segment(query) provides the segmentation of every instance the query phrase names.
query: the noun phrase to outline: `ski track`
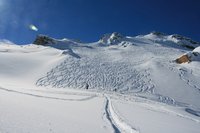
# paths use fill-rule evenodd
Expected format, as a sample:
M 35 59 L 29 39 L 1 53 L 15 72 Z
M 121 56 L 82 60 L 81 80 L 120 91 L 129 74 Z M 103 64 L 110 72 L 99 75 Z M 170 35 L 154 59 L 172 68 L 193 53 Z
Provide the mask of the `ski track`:
M 179 75 L 180 79 L 187 83 L 188 85 L 196 89 L 200 92 L 200 88 L 197 84 L 196 86 L 195 83 L 191 80 L 187 78 L 186 74 L 189 74 L 187 70 L 183 68 L 180 68 L 179 71 Z M 191 74 L 192 74 L 192 73 L 191 72 Z
M 147 47 L 137 48 L 148 53 L 154 56 L 145 57 L 147 56 L 141 57 L 133 57 L 138 59 L 136 61 L 129 58 L 125 54 L 121 60 L 109 60 L 112 59 L 112 53 L 107 53 L 106 51 L 111 49 L 111 52 L 119 50 L 118 48 L 113 47 L 106 49 L 99 49 L 99 54 L 88 51 L 89 54 L 80 55 L 82 58 L 75 58 L 71 56 L 67 57 L 64 61 L 48 72 L 41 78 L 36 82 L 36 85 L 39 86 L 59 88 L 69 88 L 82 89 L 86 89 L 86 84 L 88 84 L 90 90 L 112 91 L 117 92 L 124 94 L 139 94 L 143 95 L 143 94 L 147 93 L 154 96 L 154 100 L 158 100 L 164 103 L 174 105 L 179 103 L 172 98 L 159 94 L 155 93 L 156 86 L 153 82 L 150 71 L 150 67 L 139 67 L 144 64 L 150 60 L 155 60 L 161 61 L 164 67 L 171 70 L 174 68 L 169 66 L 169 61 L 163 58 L 160 58 L 160 54 L 165 54 L 163 55 L 169 56 L 166 48 L 158 47 L 160 50 L 155 51 L 154 46 L 149 46 Z M 162 53 L 159 52 L 162 51 Z
M 99 89 L 104 90 L 116 91 L 123 92 L 130 92 L 134 93 L 145 92 L 153 92 L 154 85 L 149 84 L 150 80 L 147 71 L 145 70 L 142 72 L 138 72 L 130 63 L 129 65 L 123 62 L 110 62 L 102 61 L 105 59 L 97 58 L 91 59 L 86 57 L 82 57 L 81 59 L 72 58 L 68 58 L 63 62 L 47 73 L 47 75 L 41 78 L 37 81 L 36 85 L 40 86 L 44 86 L 47 87 L 47 86 L 59 88 L 64 88 L 69 87 L 74 88 L 85 89 L 85 85 L 88 84 L 90 89 L 91 88 L 97 90 Z
M 197 119 L 190 117 L 190 116 L 179 113 L 176 112 L 168 109 L 164 107 L 163 106 L 159 108 L 157 107 L 151 106 L 147 104 L 143 105 L 140 105 L 146 109 L 156 112 L 165 113 L 166 114 L 175 116 L 186 119 L 193 121 L 197 123 L 200 123 L 200 121 Z M 188 108 L 185 108 L 185 111 L 189 113 L 194 115 L 199 116 L 198 112 L 199 114 L 199 112 L 193 110 Z M 194 113 L 190 113 L 190 111 L 192 112 Z
M 79 59 L 70 57 L 64 61 L 60 64 L 51 70 L 43 77 L 39 79 L 36 83 L 37 86 L 51 87 L 60 88 L 68 88 L 85 89 L 86 84 L 88 84 L 90 89 L 94 90 L 109 91 L 116 91 L 123 94 L 142 94 L 147 93 L 152 95 L 161 102 L 173 105 L 178 103 L 172 98 L 155 93 L 155 85 L 152 80 L 149 68 L 142 70 L 137 71 L 137 68 L 132 65 L 133 64 L 129 64 L 122 62 L 107 62 L 101 57 L 95 57 L 93 60 L 87 57 L 83 57 Z
M 104 113 L 106 117 L 106 118 L 109 122 L 109 123 L 113 129 L 113 132 L 116 133 L 120 133 L 120 131 L 118 127 L 117 127 L 113 121 L 109 111 L 109 107 L 107 106 L 109 106 L 109 102 L 107 98 L 106 100 L 105 105 L 104 109 L 105 107 L 105 112 Z
M 119 94 L 118 94 L 116 95 L 109 95 L 110 98 L 117 100 L 119 100 L 119 99 L 126 102 L 141 103 L 140 106 L 148 110 L 149 110 L 153 111 L 167 114 L 180 117 L 186 119 L 191 120 L 195 122 L 200 123 L 200 121 L 197 119 L 190 117 L 190 116 L 179 113 L 176 112 L 168 109 L 163 106 L 166 106 L 162 104 L 167 104 L 162 102 L 160 104 L 160 102 L 149 99 L 144 98 L 142 97 L 143 98 L 136 96 L 138 97 L 133 97 L 126 95 L 127 96 Z M 193 110 L 189 108 L 188 107 L 187 105 L 183 106 L 184 105 L 175 104 L 176 107 L 179 107 L 184 108 L 185 111 L 196 116 L 200 116 L 200 112 L 198 111 Z M 156 105 L 157 105 L 157 106 L 150 106 L 152 105 L 150 104 Z M 159 106 L 159 108 L 157 107 L 158 106 Z
M 21 94 L 29 96 L 41 98 L 58 100 L 69 101 L 85 101 L 90 100 L 98 96 L 102 96 L 106 98 L 105 106 L 104 109 L 105 109 L 104 113 L 106 116 L 106 118 L 109 122 L 113 129 L 114 133 L 139 133 L 139 131 L 135 128 L 132 127 L 123 120 L 116 112 L 114 108 L 110 99 L 107 95 L 106 97 L 104 93 L 103 96 L 100 92 L 100 94 L 92 95 L 88 97 L 80 99 L 71 99 L 52 97 L 39 95 L 23 92 L 7 89 L 0 87 L 0 90 L 14 93 Z M 167 114 L 176 116 L 194 121 L 195 122 L 200 123 L 200 121 L 196 119 L 190 117 L 176 112 L 165 109 L 158 109 L 154 107 L 150 106 L 144 106 L 144 108 L 148 109 L 148 110 L 165 113 Z M 197 116 L 200 116 L 198 111 L 195 111 L 189 108 L 186 108 L 185 111 L 191 114 L 193 114 Z M 119 96 L 115 95 L 116 96 L 118 97 L 117 99 L 121 98 L 121 100 L 129 101 L 133 101 L 132 100 L 126 97 L 126 98 L 120 95 Z M 79 95 L 86 96 L 86 94 L 80 93 L 69 93 L 69 95 Z M 68 93 L 59 93 L 62 94 L 67 94 L 68 96 Z M 142 101 L 146 103 L 148 102 L 146 101 Z M 112 98 L 116 99 L 113 97 L 112 97 Z M 114 95 L 110 95 L 113 96 L 114 96 Z
M 96 97 L 96 95 L 90 96 L 85 98 L 79 99 L 69 99 L 63 98 L 53 97 L 45 96 L 34 94 L 23 92 L 13 90 L 9 89 L 1 88 L 0 86 L 0 90 L 7 91 L 7 92 L 11 92 L 19 94 L 28 95 L 29 96 L 41 98 L 52 99 L 56 100 L 71 101 L 84 101 L 92 99 Z
M 190 80 L 184 76 L 185 72 L 181 70 L 177 70 L 177 66 L 168 59 L 160 57 L 161 54 L 165 54 L 162 56 L 168 56 L 168 49 L 164 48 L 160 48 L 160 50 L 155 51 L 153 45 L 150 49 L 148 45 L 148 47 L 143 47 L 142 49 L 150 54 L 154 56 L 144 57 L 135 61 L 125 57 L 121 60 L 109 60 L 110 55 L 112 59 L 112 53 L 108 53 L 104 52 L 104 50 L 94 54 L 92 53 L 80 55 L 81 58 L 76 58 L 72 56 L 67 56 L 65 60 L 52 69 L 36 82 L 37 86 L 49 87 L 58 88 L 65 88 L 86 89 L 86 84 L 90 85 L 88 90 L 93 91 L 101 92 L 106 91 L 115 92 L 123 94 L 134 95 L 145 98 L 149 98 L 150 100 L 157 101 L 170 105 L 183 107 L 185 108 L 189 108 L 189 105 L 176 101 L 174 98 L 163 95 L 156 93 L 156 85 L 151 77 L 151 66 L 139 67 L 141 66 L 150 60 L 153 61 L 160 62 L 160 64 L 164 69 L 168 69 L 179 75 L 181 80 L 185 82 L 190 86 L 199 90 L 200 90 L 200 87 L 196 85 Z M 76 48 L 73 53 L 77 53 Z M 115 50 L 110 49 L 113 51 L 117 51 L 117 47 Z M 189 113 L 193 111 L 185 111 Z M 193 113 L 194 115 L 197 113 Z M 179 114 L 176 115 L 180 116 Z
M 179 73 L 178 74 L 181 80 L 191 87 L 197 89 L 199 92 L 200 90 L 200 86 L 199 86 L 194 83 L 195 81 L 192 80 L 188 78 L 190 75 L 193 75 L 193 71 L 191 70 L 189 70 L 183 67 L 177 69 L 177 65 L 174 64 L 168 61 L 168 63 L 165 62 L 167 61 L 163 62 L 162 61 L 163 65 L 162 66 L 170 70 L 175 73 Z
M 94 95 L 86 92 L 74 92 L 64 91 L 66 90 L 62 91 L 59 91 L 55 90 L 51 91 L 47 90 L 40 90 L 30 89 L 30 91 L 35 92 L 44 93 L 53 94 L 66 95 L 73 95 L 86 96 L 90 96 Z
M 105 109 L 106 117 L 110 123 L 114 131 L 114 133 L 138 133 L 140 132 L 136 129 L 132 127 L 123 120 L 122 119 L 116 112 L 115 109 L 114 109 L 112 104 L 110 98 L 108 98 L 106 97 Z

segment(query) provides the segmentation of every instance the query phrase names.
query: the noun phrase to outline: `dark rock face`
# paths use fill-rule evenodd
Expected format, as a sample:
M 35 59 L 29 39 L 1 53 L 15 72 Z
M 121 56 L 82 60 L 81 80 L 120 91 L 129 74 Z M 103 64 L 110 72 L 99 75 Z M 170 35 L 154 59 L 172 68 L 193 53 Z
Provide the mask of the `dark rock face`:
M 56 43 L 55 40 L 47 36 L 43 35 L 38 35 L 33 43 L 33 44 L 40 45 L 44 45 L 44 46 L 48 44 L 55 44 Z

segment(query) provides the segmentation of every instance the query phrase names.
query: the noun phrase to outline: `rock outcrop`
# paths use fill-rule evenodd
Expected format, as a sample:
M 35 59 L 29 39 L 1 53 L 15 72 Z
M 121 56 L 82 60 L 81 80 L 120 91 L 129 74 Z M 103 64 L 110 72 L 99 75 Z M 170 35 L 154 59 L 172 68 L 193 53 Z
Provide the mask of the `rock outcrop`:
M 175 60 L 176 62 L 176 63 L 180 64 L 185 63 L 189 63 L 191 60 L 187 54 L 183 55 Z
M 200 61 L 200 46 L 194 49 L 194 50 L 183 55 L 175 60 L 177 62 L 175 63 L 181 64 L 182 63 L 186 63 L 187 62 L 188 63 L 192 61 Z
M 111 34 L 107 34 L 103 35 L 103 36 L 100 40 L 102 43 L 110 45 L 113 45 L 121 42 L 124 37 L 124 36 L 119 33 L 115 32 Z
M 33 43 L 34 44 L 38 45 L 42 45 L 46 46 L 48 44 L 54 44 L 57 42 L 55 40 L 45 35 L 38 35 Z

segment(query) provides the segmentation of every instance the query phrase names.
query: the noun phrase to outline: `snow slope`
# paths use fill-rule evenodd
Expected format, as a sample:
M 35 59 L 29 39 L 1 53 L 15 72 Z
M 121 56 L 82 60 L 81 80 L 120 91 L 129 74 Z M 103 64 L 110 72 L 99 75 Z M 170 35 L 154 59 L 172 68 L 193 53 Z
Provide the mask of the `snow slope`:
M 45 46 L 32 44 L 20 46 L 4 40 L 0 42 L 0 132 L 18 132 L 22 133 L 31 132 L 121 132 L 146 133 L 173 132 L 171 133 L 181 132 L 185 133 L 192 132 L 197 133 L 200 128 L 200 103 L 198 100 L 200 97 L 200 62 L 196 60 L 190 63 L 182 64 L 177 64 L 173 61 L 181 55 L 190 51 L 192 47 L 198 47 L 198 43 L 187 38 L 176 35 L 169 35 L 154 33 L 132 37 L 124 36 L 118 33 L 105 34 L 102 39 L 97 42 L 85 44 L 68 39 L 53 39 L 53 44 L 45 44 Z
M 0 66 L 1 66 L 0 71 L 1 76 L 0 77 L 1 84 L 9 85 L 14 86 L 19 84 L 25 86 L 25 84 L 28 88 L 30 85 L 34 86 L 35 82 L 38 78 L 38 77 L 43 75 L 43 73 L 49 71 L 52 67 L 53 69 L 54 65 L 62 61 L 63 57 L 61 54 L 62 52 L 59 50 L 53 48 L 49 48 L 41 46 L 37 46 L 32 44 L 23 46 L 12 44 L 7 44 L 3 43 L 5 44 L 0 44 L 0 61 L 1 59 Z

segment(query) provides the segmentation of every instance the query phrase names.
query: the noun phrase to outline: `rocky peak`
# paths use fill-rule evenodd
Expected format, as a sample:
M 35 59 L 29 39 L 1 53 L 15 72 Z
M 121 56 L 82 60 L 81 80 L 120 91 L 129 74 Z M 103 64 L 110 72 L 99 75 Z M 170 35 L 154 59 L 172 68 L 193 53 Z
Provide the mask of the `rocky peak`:
M 151 31 L 153 32 L 149 33 L 157 36 L 166 36 L 167 34 L 161 32 L 155 31 Z
M 55 44 L 56 42 L 54 39 L 49 37 L 45 35 L 38 35 L 33 43 L 33 44 L 40 45 L 44 45 L 44 46 L 48 44 Z
M 120 41 L 125 37 L 119 33 L 115 32 L 111 33 L 113 34 L 107 34 L 103 35 L 103 37 L 99 40 L 102 42 L 106 44 L 112 45 L 115 44 L 122 42 Z

